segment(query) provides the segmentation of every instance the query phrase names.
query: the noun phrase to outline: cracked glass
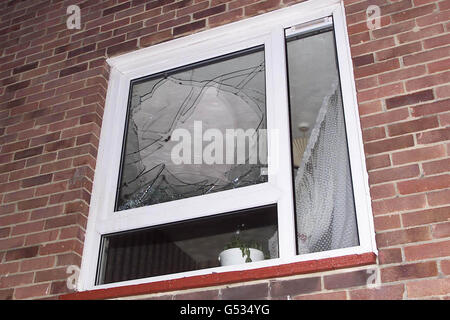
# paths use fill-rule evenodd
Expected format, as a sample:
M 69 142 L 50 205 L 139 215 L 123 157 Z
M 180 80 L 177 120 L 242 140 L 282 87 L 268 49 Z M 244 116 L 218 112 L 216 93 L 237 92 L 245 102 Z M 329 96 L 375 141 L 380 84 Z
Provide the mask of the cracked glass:
M 116 211 L 129 209 L 258 184 L 267 181 L 266 168 L 267 162 L 265 76 L 264 46 L 260 46 L 190 65 L 170 70 L 132 81 L 130 85 L 129 101 L 116 200 Z

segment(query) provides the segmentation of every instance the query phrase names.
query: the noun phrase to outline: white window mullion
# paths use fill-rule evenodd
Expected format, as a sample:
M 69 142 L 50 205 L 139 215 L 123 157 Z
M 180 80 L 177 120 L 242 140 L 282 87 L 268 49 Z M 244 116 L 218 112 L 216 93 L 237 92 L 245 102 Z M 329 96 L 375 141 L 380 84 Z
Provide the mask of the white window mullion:
M 269 141 L 269 182 L 274 184 L 281 192 L 282 195 L 278 202 L 278 225 L 279 255 L 282 260 L 296 255 L 296 242 L 294 216 L 294 210 L 292 198 L 292 167 L 290 145 L 288 89 L 286 62 L 284 32 L 283 28 L 280 26 L 275 28 L 271 35 L 271 39 L 266 48 L 267 82 L 267 110 Z

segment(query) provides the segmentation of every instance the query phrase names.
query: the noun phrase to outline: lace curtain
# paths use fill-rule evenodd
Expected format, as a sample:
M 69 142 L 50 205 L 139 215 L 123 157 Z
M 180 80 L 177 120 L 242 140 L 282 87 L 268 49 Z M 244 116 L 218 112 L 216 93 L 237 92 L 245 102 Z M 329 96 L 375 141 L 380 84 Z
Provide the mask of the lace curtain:
M 295 178 L 296 219 L 297 227 L 297 239 L 298 253 L 302 254 L 354 246 L 358 244 L 358 239 L 353 194 L 343 111 L 340 88 L 338 84 L 333 84 L 332 94 L 324 99 Z

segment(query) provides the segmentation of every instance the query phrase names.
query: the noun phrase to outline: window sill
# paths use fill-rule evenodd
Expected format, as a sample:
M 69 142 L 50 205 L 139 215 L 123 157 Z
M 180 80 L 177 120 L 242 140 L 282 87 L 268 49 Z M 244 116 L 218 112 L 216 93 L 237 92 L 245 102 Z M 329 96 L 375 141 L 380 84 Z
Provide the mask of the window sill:
M 211 274 L 154 282 L 103 289 L 98 289 L 61 295 L 58 299 L 65 300 L 95 300 L 134 296 L 148 294 L 199 288 L 243 282 L 296 275 L 334 270 L 344 268 L 362 266 L 376 263 L 376 257 L 375 253 L 365 253 L 357 255 L 351 255 L 315 260 L 298 262 L 249 270 L 228 272 Z

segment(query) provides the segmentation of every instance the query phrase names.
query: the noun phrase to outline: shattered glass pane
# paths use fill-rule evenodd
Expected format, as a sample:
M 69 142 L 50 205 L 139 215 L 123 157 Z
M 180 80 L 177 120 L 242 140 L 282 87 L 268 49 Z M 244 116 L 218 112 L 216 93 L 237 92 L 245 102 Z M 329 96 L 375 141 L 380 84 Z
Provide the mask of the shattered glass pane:
M 267 161 L 264 48 L 262 46 L 150 76 L 143 79 L 132 81 L 129 100 L 127 125 L 124 139 L 124 143 L 116 204 L 116 211 L 139 207 L 251 185 L 267 181 L 266 169 Z

